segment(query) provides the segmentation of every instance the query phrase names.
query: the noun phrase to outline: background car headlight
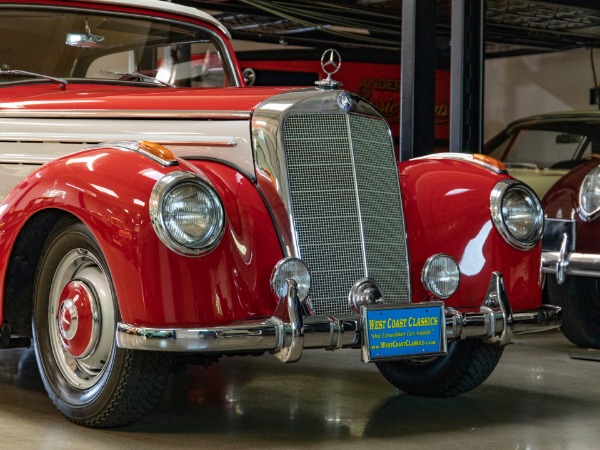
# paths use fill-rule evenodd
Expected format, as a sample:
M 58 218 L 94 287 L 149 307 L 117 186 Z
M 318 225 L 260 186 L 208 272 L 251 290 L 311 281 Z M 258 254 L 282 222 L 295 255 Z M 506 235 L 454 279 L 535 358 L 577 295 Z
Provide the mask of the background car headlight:
M 460 273 L 458 265 L 453 258 L 445 254 L 438 254 L 428 258 L 424 265 L 421 276 L 423 285 L 425 289 L 435 296 L 441 299 L 446 299 L 458 289 Z
M 588 217 L 595 215 L 600 211 L 600 166 L 597 166 L 586 175 L 581 185 L 579 199 L 582 212 Z
M 490 200 L 490 206 L 492 218 L 497 229 L 504 238 L 511 246 L 523 250 L 531 248 L 536 245 L 542 235 L 543 227 L 543 211 L 537 195 L 527 186 L 514 179 L 506 179 L 497 183 L 492 192 Z
M 163 177 L 156 184 L 152 192 L 150 202 L 150 214 L 153 226 L 158 236 L 165 245 L 178 253 L 186 255 L 197 255 L 205 253 L 215 247 L 222 237 L 224 230 L 224 213 L 222 204 L 213 187 L 203 179 L 195 174 L 188 172 L 174 172 Z

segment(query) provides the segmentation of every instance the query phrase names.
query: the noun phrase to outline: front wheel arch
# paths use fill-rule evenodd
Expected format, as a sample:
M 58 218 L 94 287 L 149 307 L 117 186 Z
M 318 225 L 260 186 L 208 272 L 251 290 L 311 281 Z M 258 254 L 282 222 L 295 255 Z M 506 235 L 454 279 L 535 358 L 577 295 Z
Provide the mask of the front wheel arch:
M 30 337 L 32 336 L 33 289 L 36 269 L 43 247 L 51 231 L 60 219 L 70 215 L 65 211 L 57 209 L 48 209 L 39 212 L 32 216 L 22 228 L 14 244 L 8 261 L 4 284 L 3 310 L 4 314 L 4 322 L 10 325 L 12 334 Z

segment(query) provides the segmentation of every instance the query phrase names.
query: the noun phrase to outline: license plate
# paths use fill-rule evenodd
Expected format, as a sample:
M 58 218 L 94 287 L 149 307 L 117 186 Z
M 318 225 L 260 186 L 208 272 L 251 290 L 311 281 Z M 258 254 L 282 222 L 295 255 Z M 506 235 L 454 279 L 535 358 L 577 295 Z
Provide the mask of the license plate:
M 399 359 L 420 356 L 444 355 L 447 350 L 445 334 L 444 306 L 442 302 L 429 302 L 425 303 L 400 305 L 371 305 L 362 307 L 363 329 L 363 360 L 367 362 L 390 359 Z

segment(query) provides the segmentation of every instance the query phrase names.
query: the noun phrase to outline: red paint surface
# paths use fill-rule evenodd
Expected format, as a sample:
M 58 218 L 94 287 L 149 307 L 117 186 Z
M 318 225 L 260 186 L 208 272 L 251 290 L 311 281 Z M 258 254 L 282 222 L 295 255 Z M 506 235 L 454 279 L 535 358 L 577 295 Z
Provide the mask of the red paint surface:
M 271 316 L 275 306 L 275 299 L 270 291 L 269 278 L 274 265 L 282 256 L 277 236 L 263 201 L 250 181 L 231 168 L 212 162 L 196 162 L 197 169 L 186 165 L 166 169 L 137 153 L 107 148 L 82 152 L 68 159 L 60 159 L 45 166 L 37 173 L 23 181 L 5 200 L 7 207 L 0 221 L 3 232 L 0 238 L 0 267 L 4 267 L 18 231 L 28 218 L 46 208 L 59 208 L 79 217 L 90 229 L 99 243 L 109 265 L 123 321 L 146 326 L 164 326 L 215 325 L 253 317 Z M 215 187 L 225 206 L 227 223 L 224 236 L 218 247 L 204 257 L 181 256 L 164 247 L 151 226 L 148 209 L 148 199 L 155 182 L 162 174 L 176 170 L 194 170 L 200 173 L 199 167 Z
M 575 252 L 586 253 L 600 254 L 600 219 L 591 220 L 581 213 L 579 207 L 579 191 L 584 178 L 592 169 L 600 165 L 600 161 L 594 160 L 581 165 L 570 171 L 553 185 L 544 197 L 542 203 L 547 218 L 576 219 L 576 229 Z
M 69 83 L 66 90 L 60 90 L 56 84 L 30 84 L 0 88 L 1 97 L 0 110 L 34 111 L 39 110 L 70 110 L 161 111 L 192 111 L 196 112 L 209 111 L 238 111 L 247 112 L 253 110 L 255 106 L 270 96 L 290 90 L 285 88 L 198 88 L 135 87 L 99 84 L 85 84 Z
M 436 253 L 447 253 L 457 261 L 461 270 L 460 284 L 457 292 L 445 301 L 448 306 L 462 309 L 479 307 L 485 296 L 493 271 L 501 272 L 504 277 L 507 294 L 514 311 L 538 308 L 541 302 L 540 265 L 541 246 L 536 246 L 532 251 L 522 251 L 509 246 L 493 225 L 490 213 L 490 192 L 498 181 L 508 176 L 493 174 L 489 171 L 473 164 L 449 160 L 417 160 L 399 164 L 411 264 L 411 277 L 414 301 L 420 301 L 427 297 L 420 278 L 422 268 L 427 258 Z

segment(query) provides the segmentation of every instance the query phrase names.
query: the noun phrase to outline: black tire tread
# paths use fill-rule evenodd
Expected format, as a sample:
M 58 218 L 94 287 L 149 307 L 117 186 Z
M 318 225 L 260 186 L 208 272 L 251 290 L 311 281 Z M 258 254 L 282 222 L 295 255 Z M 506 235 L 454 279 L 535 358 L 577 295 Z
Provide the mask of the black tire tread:
M 497 365 L 503 352 L 503 347 L 476 340 L 467 340 L 458 342 L 450 343 L 449 354 L 428 364 L 422 364 L 405 361 L 377 363 L 377 365 L 382 374 L 392 385 L 409 394 L 427 397 L 451 397 L 465 393 L 477 387 L 489 377 Z
M 600 348 L 600 279 L 588 277 L 569 276 L 564 284 L 558 284 L 554 277 L 548 277 L 547 282 L 550 303 L 561 307 L 563 312 L 561 330 L 568 340 L 579 347 L 594 348 Z
M 121 371 L 122 375 L 117 388 L 100 415 L 87 419 L 77 419 L 66 416 L 70 420 L 81 425 L 96 428 L 118 427 L 128 425 L 135 422 L 152 410 L 161 397 L 171 373 L 168 355 L 163 353 L 125 350 L 123 365 Z

